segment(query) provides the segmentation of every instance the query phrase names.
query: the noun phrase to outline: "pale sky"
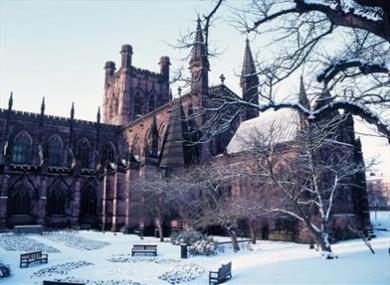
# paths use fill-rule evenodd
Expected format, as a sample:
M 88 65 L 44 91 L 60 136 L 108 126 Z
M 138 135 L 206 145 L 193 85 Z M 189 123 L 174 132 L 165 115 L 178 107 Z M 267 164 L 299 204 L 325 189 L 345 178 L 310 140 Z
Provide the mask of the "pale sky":
M 181 33 L 186 33 L 195 29 L 197 13 L 203 14 L 208 12 L 213 5 L 213 1 L 130 1 L 75 0 L 61 1 L 36 1 L 0 0 L 0 107 L 6 108 L 10 92 L 14 91 L 14 109 L 35 112 L 39 112 L 42 96 L 46 101 L 46 113 L 55 115 L 68 116 L 72 100 L 75 102 L 76 118 L 95 121 L 97 108 L 102 102 L 104 72 L 103 68 L 106 60 L 114 60 L 118 66 L 120 62 L 120 46 L 127 43 L 133 46 L 133 65 L 158 72 L 158 62 L 161 55 L 170 56 L 172 64 L 171 70 L 177 69 L 181 64 L 187 67 L 189 63 L 178 61 L 185 55 L 184 51 L 174 49 L 170 45 L 175 43 Z M 231 15 L 227 7 L 220 11 L 216 27 L 210 31 L 212 36 L 212 46 L 223 52 L 216 58 L 211 60 L 210 84 L 218 84 L 220 73 L 224 74 L 226 78 L 225 84 L 237 93 L 241 94 L 238 75 L 241 70 L 244 49 L 245 35 L 240 34 L 229 22 Z M 379 167 L 379 171 L 390 175 L 389 148 L 384 140 L 362 136 L 365 156 L 378 156 L 383 162 Z M 298 78 L 294 77 L 280 87 L 280 92 L 298 92 Z M 258 50 L 262 43 L 254 41 L 251 49 L 261 57 L 266 57 L 269 51 Z M 240 1 L 230 1 L 235 5 Z

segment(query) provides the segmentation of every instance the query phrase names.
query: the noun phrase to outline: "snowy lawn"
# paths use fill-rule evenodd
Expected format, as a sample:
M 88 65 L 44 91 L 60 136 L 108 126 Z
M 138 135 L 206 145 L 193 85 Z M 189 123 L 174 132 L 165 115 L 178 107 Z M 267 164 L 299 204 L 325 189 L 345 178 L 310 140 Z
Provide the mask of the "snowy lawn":
M 233 278 L 225 284 L 390 284 L 390 256 L 388 251 L 390 244 L 390 213 L 380 212 L 377 220 L 372 219 L 376 227 L 387 231 L 377 231 L 378 237 L 371 242 L 376 254 L 371 254 L 363 242 L 358 239 L 334 244 L 333 249 L 338 258 L 333 260 L 325 260 L 319 257 L 319 253 L 313 250 L 309 250 L 309 246 L 288 242 L 260 241 L 249 249 L 234 253 L 228 249 L 218 255 L 206 257 L 198 256 L 184 260 L 180 259 L 180 246 L 175 246 L 167 242 L 161 243 L 156 239 L 147 237 L 142 242 L 138 236 L 88 231 L 69 233 L 61 236 L 61 232 L 51 235 L 34 235 L 22 236 L 22 243 L 20 236 L 15 239 L 20 243 L 20 247 L 10 241 L 11 237 L 7 235 L 0 235 L 0 260 L 11 265 L 12 277 L 0 280 L 1 285 L 15 284 L 20 285 L 41 284 L 43 280 L 59 279 L 63 280 L 88 282 L 89 285 L 114 285 L 195 284 L 208 284 L 208 271 L 217 269 L 220 264 L 232 261 Z M 19 269 L 19 255 L 25 250 L 31 248 L 35 249 L 40 243 L 46 247 L 56 249 L 60 252 L 49 253 L 49 264 L 33 265 L 26 269 Z M 131 248 L 134 243 L 152 243 L 158 245 L 158 257 L 141 256 L 131 257 Z M 77 245 L 72 239 L 83 242 Z M 60 236 L 57 242 L 54 236 Z

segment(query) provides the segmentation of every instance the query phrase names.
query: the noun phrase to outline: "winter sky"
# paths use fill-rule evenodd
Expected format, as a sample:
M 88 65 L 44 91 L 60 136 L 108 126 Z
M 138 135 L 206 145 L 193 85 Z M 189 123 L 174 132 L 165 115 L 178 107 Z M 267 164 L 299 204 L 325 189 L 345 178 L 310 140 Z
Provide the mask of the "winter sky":
M 197 14 L 206 14 L 213 6 L 213 1 L 103 1 L 99 0 L 37 1 L 0 0 L 0 106 L 6 109 L 9 92 L 14 91 L 14 109 L 39 112 L 42 96 L 46 101 L 46 113 L 68 117 L 71 102 L 75 101 L 76 117 L 80 119 L 95 120 L 97 108 L 101 105 L 103 97 L 104 62 L 113 59 L 119 66 L 121 45 L 128 43 L 133 46 L 133 64 L 138 67 L 158 71 L 159 56 L 168 55 L 172 60 L 171 72 L 182 66 L 187 67 L 188 63 L 180 60 L 187 55 L 185 51 L 172 48 L 181 33 L 184 34 L 195 29 Z M 217 24 L 211 31 L 212 46 L 217 48 L 221 55 L 211 60 L 210 84 L 218 84 L 220 73 L 224 74 L 226 78 L 225 84 L 240 95 L 239 77 L 243 56 L 245 37 L 231 25 L 231 14 L 228 7 L 224 7 L 220 12 Z M 382 161 L 378 171 L 390 177 L 390 150 L 385 140 L 362 135 L 365 156 L 376 156 Z M 298 74 L 280 86 L 278 93 L 296 93 L 298 89 Z M 266 57 L 267 53 L 258 47 L 262 44 L 255 40 L 251 47 L 259 57 Z M 366 128 L 359 127 L 359 131 L 366 133 Z M 172 86 L 175 95 L 177 86 Z M 241 1 L 230 1 L 235 5 Z

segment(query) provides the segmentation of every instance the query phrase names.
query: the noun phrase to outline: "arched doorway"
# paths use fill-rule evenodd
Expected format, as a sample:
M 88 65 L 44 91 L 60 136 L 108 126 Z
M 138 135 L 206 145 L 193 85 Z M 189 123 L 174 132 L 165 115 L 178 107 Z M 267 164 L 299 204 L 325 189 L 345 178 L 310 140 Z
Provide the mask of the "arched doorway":
M 14 184 L 9 190 L 7 206 L 8 212 L 8 223 L 10 226 L 24 224 L 36 224 L 36 218 L 33 213 L 34 193 L 34 189 L 25 179 Z
M 68 186 L 63 182 L 56 182 L 49 188 L 47 196 L 47 201 L 46 208 L 48 223 L 53 226 L 67 226 L 68 222 L 67 214 L 70 202 L 70 192 Z
M 80 224 L 85 224 L 96 225 L 97 221 L 98 221 L 97 208 L 97 188 L 91 185 L 86 186 L 81 192 L 80 203 L 80 213 L 79 220 Z

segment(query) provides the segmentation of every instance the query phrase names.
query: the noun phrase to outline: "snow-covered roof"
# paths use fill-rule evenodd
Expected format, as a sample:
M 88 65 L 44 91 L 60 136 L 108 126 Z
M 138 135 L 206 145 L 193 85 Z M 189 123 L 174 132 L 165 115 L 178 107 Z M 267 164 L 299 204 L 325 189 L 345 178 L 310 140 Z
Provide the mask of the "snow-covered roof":
M 276 111 L 270 109 L 263 113 L 260 113 L 259 117 L 258 117 L 242 122 L 232 139 L 227 147 L 227 153 L 229 154 L 238 153 L 247 150 L 258 140 L 272 140 L 272 144 L 292 141 L 295 139 L 299 128 L 299 115 L 297 111 L 290 109 L 281 109 Z

